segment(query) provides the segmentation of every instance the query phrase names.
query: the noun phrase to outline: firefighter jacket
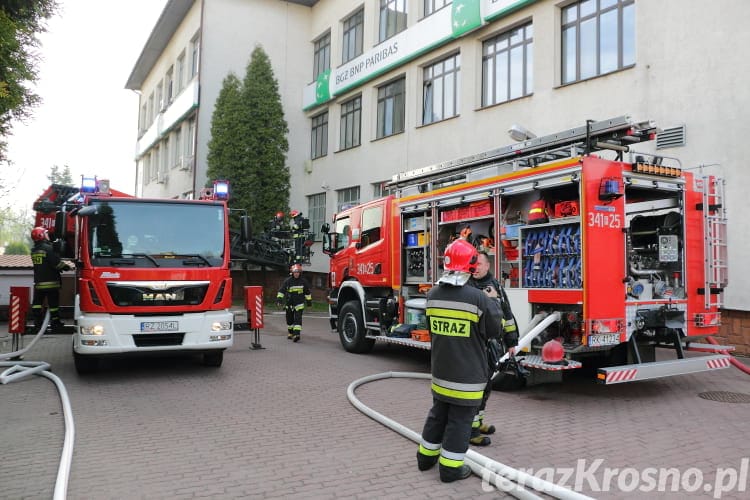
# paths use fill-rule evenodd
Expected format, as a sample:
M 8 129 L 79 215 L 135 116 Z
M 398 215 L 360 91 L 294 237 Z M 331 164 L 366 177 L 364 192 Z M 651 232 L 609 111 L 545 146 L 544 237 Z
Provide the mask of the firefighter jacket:
M 277 300 L 285 303 L 287 307 L 291 307 L 297 310 L 304 310 L 305 303 L 310 303 L 312 299 L 310 287 L 306 279 L 301 276 L 297 278 L 293 276 L 289 276 L 283 283 L 277 294 Z
M 36 289 L 44 289 L 59 288 L 61 280 L 60 275 L 61 271 L 68 269 L 68 265 L 64 262 L 62 262 L 50 243 L 47 241 L 36 241 L 31 251 L 31 256 L 34 269 L 34 285 Z
M 500 308 L 503 329 L 503 341 L 506 348 L 518 346 L 518 332 L 516 322 L 506 293 L 504 289 L 491 273 L 487 273 L 484 277 L 480 279 L 472 278 L 468 283 L 483 291 L 491 287 L 497 292 L 498 298 L 489 300 L 496 303 Z
M 434 398 L 453 404 L 465 406 L 478 406 L 482 401 L 484 390 L 490 375 L 487 354 L 487 342 L 489 338 L 499 337 L 500 311 L 483 292 L 471 286 L 455 286 L 443 283 L 431 289 L 427 296 L 426 312 L 431 334 L 432 393 Z

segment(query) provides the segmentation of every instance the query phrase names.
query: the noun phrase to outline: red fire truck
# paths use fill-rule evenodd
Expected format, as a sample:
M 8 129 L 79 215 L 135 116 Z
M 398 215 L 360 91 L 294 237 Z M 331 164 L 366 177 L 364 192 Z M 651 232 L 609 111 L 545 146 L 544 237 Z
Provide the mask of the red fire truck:
M 650 122 L 636 122 L 625 116 L 601 121 L 462 158 L 395 175 L 389 186 L 392 195 L 339 212 L 325 229 L 324 252 L 330 255 L 330 320 L 347 352 L 367 353 L 376 341 L 430 348 L 425 322 L 425 295 L 441 274 L 444 248 L 455 238 L 465 237 L 490 256 L 494 274 L 505 285 L 521 334 L 519 362 L 540 379 L 560 378 L 563 371 L 587 365 L 596 369 L 599 383 L 613 384 L 728 367 L 729 357 L 718 352 L 732 348 L 700 342 L 719 331 L 722 293 L 727 284 L 726 217 L 723 179 L 697 171 L 683 170 L 679 160 L 634 150 L 636 144 L 655 139 L 658 129 Z M 541 356 L 541 346 L 552 338 L 563 344 L 565 359 L 560 363 L 546 363 Z M 676 359 L 656 360 L 657 348 L 673 349 Z M 702 355 L 685 354 L 689 350 L 702 351 Z
M 223 351 L 233 344 L 232 287 L 229 265 L 230 250 L 226 183 L 217 181 L 202 200 L 140 199 L 109 188 L 108 181 L 84 178 L 81 188 L 52 185 L 34 204 L 37 215 L 36 224 L 48 228 L 56 237 L 56 243 L 62 256 L 74 260 L 76 265 L 73 348 L 76 369 L 82 373 L 96 369 L 100 357 L 132 353 L 178 351 L 202 354 L 204 364 L 219 367 L 223 360 Z

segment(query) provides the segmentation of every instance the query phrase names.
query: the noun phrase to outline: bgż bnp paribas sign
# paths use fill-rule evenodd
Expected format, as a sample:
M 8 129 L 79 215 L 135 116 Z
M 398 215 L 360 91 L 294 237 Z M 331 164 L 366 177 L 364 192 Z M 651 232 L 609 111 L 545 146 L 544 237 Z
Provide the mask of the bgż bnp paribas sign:
M 392 37 L 358 57 L 334 69 L 330 69 L 320 74 L 316 81 L 304 88 L 303 106 L 306 110 L 325 103 L 338 95 L 342 94 L 433 49 L 460 37 L 477 28 L 536 0 L 454 0 L 450 8 L 442 9 L 424 18 L 411 27 Z

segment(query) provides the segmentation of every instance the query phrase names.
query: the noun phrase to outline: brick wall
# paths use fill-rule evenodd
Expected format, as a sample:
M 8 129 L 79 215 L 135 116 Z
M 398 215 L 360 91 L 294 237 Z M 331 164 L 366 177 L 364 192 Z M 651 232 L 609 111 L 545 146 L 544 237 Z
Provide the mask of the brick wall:
M 720 334 L 716 336 L 716 340 L 722 344 L 735 346 L 735 354 L 743 356 L 750 356 L 750 312 L 724 309 L 721 311 L 722 317 L 722 324 L 720 328 Z
M 237 270 L 231 272 L 233 283 L 233 299 L 235 302 L 239 300 L 244 300 L 244 286 L 263 286 L 263 295 L 266 302 L 273 301 L 275 296 L 284 280 L 289 276 L 288 272 L 278 271 L 247 271 Z M 314 301 L 325 302 L 327 292 L 325 274 L 306 272 L 303 271 L 303 276 L 307 279 L 311 286 L 311 293 Z

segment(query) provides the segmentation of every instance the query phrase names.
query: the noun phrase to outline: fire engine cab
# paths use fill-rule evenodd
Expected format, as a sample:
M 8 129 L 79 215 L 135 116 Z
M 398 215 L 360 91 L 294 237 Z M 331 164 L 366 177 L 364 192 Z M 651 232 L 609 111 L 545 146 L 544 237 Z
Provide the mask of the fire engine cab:
M 659 131 L 652 122 L 638 122 L 626 116 L 600 121 L 589 121 L 583 126 L 396 175 L 389 185 L 390 195 L 337 213 L 331 225 L 324 225 L 324 252 L 330 256 L 330 320 L 347 352 L 367 353 L 377 341 L 430 349 L 425 314 L 425 296 L 442 273 L 443 250 L 454 238 L 465 238 L 490 257 L 493 275 L 502 283 L 511 302 L 521 336 L 517 358 L 524 368 L 554 376 L 585 365 L 596 367 L 598 382 L 612 384 L 729 367 L 728 347 L 700 342 L 719 331 L 722 293 L 728 282 L 724 186 L 722 178 L 682 168 L 680 160 L 634 150 L 636 144 L 653 140 Z M 542 359 L 542 345 L 553 339 L 561 343 L 565 358 L 556 364 Z M 674 359 L 657 360 L 657 348 L 674 350 Z M 698 356 L 685 353 L 692 350 L 705 353 Z

